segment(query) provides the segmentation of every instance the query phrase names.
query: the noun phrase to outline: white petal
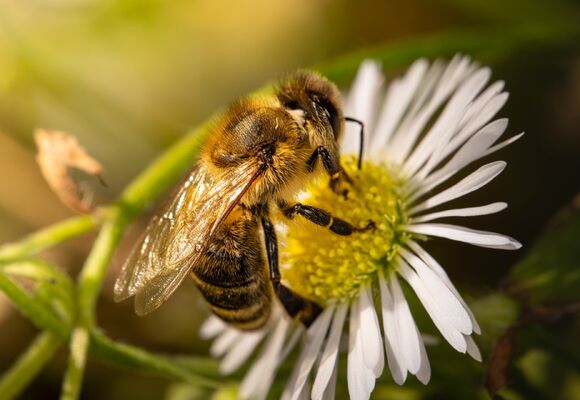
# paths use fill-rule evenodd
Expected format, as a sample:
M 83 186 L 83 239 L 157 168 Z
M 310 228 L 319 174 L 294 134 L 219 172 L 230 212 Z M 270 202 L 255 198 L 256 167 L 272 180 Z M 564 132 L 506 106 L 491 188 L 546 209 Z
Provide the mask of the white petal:
M 467 346 L 463 334 L 455 328 L 437 306 L 436 299 L 432 297 L 422 280 L 407 264 L 403 259 L 399 259 L 399 266 L 398 271 L 411 286 L 438 329 L 446 340 L 450 343 L 453 348 L 462 353 L 465 353 Z
M 424 89 L 423 93 L 417 93 L 418 100 L 415 104 L 420 106 L 407 115 L 406 121 L 401 126 L 397 133 L 396 137 L 400 141 L 394 141 L 392 146 L 395 153 L 394 161 L 400 163 L 407 158 L 421 133 L 433 116 L 453 92 L 461 81 L 471 70 L 469 58 L 456 56 L 445 67 L 445 69 L 442 73 L 436 62 L 428 73 L 426 78 L 433 80 L 423 85 Z
M 481 362 L 482 360 L 481 354 L 478 347 L 475 342 L 473 338 L 471 336 L 467 336 L 465 337 L 467 344 L 467 352 L 471 357 L 477 361 Z
M 338 355 L 340 340 L 347 311 L 348 311 L 348 306 L 347 302 L 342 304 L 338 305 L 332 323 L 324 351 L 321 357 L 312 390 L 312 399 L 322 399 L 331 379 L 333 373 L 336 373 Z
M 461 146 L 490 120 L 505 103 L 508 97 L 507 93 L 496 94 L 496 91 L 502 86 L 496 83 L 489 88 L 472 103 L 467 109 L 462 120 L 458 126 L 459 130 L 444 147 L 439 154 L 439 160 L 444 159 Z M 430 170 L 424 170 L 417 174 L 420 177 L 425 177 Z M 482 153 L 486 148 L 479 148 Z
M 389 290 L 382 272 L 379 276 L 379 285 L 381 293 L 381 298 L 383 325 L 385 348 L 387 356 L 388 365 L 394 380 L 397 384 L 401 385 L 405 382 L 408 368 L 405 358 L 402 354 L 403 352 L 402 347 L 399 342 L 401 341 L 400 328 L 395 313 L 395 304 L 394 299 Z M 391 276 L 389 279 L 397 279 Z M 406 302 L 403 304 L 406 306 Z
M 379 64 L 373 61 L 365 60 L 361 65 L 351 89 L 346 102 L 345 111 L 346 116 L 360 120 L 364 123 L 366 135 L 372 134 L 375 116 L 380 95 L 382 94 L 383 75 Z M 358 139 L 359 127 L 352 124 L 346 124 L 344 139 L 341 144 L 342 153 L 358 153 L 358 141 L 351 140 L 353 137 Z M 373 137 L 367 137 L 366 146 L 368 146 Z
M 473 119 L 469 121 L 461 130 L 450 142 L 446 148 L 446 152 L 444 156 L 448 155 L 459 147 L 478 130 L 490 121 L 506 102 L 509 96 L 507 93 L 496 94 L 482 109 L 476 109 L 477 113 Z M 472 111 L 479 105 L 474 103 L 467 112 Z M 479 103 L 479 99 L 475 103 Z
M 292 399 L 297 400 L 305 385 L 309 374 L 314 364 L 320 353 L 323 341 L 326 336 L 335 308 L 336 307 L 327 307 L 322 312 L 308 329 L 305 340 L 305 343 L 302 349 L 295 367 L 296 379 L 292 391 Z
M 360 400 L 365 400 L 370 398 L 370 394 L 374 388 L 375 383 L 375 379 L 373 371 L 367 368 L 364 362 L 363 358 L 361 338 L 358 299 L 355 299 L 351 305 L 349 333 L 349 348 L 347 364 L 347 377 L 349 394 L 351 399 Z
M 474 161 L 484 156 L 488 148 L 504 133 L 507 126 L 507 119 L 501 119 L 491 123 L 483 128 L 470 138 L 453 156 L 443 167 L 434 172 L 423 180 L 418 190 L 411 196 L 410 201 L 412 201 L 429 191 L 453 176 L 463 168 Z
M 281 318 L 270 335 L 261 354 L 244 377 L 241 383 L 239 393 L 242 398 L 260 399 L 265 398 L 271 385 L 278 366 L 280 362 L 279 358 L 290 324 L 285 318 Z
M 455 209 L 453 209 L 437 212 L 422 215 L 418 217 L 414 217 L 412 220 L 412 224 L 426 222 L 447 217 L 462 217 L 486 215 L 493 214 L 502 211 L 507 207 L 507 203 L 503 202 L 497 202 L 483 206 Z
M 481 330 L 472 312 L 459 293 L 452 283 L 444 269 L 441 266 L 431 255 L 414 241 L 409 241 L 409 245 L 412 250 L 437 274 L 453 293 L 462 304 L 470 316 L 472 323 L 474 333 L 480 334 Z
M 429 382 L 431 375 L 431 370 L 428 358 L 424 344 L 421 341 L 420 356 L 420 367 L 416 375 L 419 381 L 425 385 Z
M 389 86 L 377 126 L 374 131 L 373 139 L 371 143 L 370 150 L 372 154 L 379 154 L 384 153 L 383 147 L 386 146 L 395 129 L 400 122 L 404 113 L 407 109 L 416 91 L 428 68 L 428 62 L 422 58 L 413 63 L 407 72 L 404 78 L 393 81 Z
M 388 278 L 388 284 L 385 283 L 385 279 L 380 275 L 379 282 L 381 290 L 381 298 L 383 306 L 383 320 L 385 336 L 385 342 L 389 342 L 389 347 L 386 346 L 388 356 L 390 351 L 393 357 L 389 356 L 389 365 L 395 368 L 390 369 L 396 383 L 400 384 L 404 383 L 407 371 L 413 374 L 417 373 L 420 367 L 421 361 L 421 354 L 420 349 L 423 345 L 420 334 L 414 321 L 403 293 L 398 282 L 397 276 L 393 273 Z
M 524 132 L 521 132 L 521 133 L 494 146 L 488 149 L 484 155 L 485 156 L 495 152 L 503 148 L 521 138 L 524 134 Z
M 444 67 L 443 63 L 435 61 L 431 66 L 419 86 L 407 113 L 402 121 L 392 136 L 388 148 L 389 157 L 394 163 L 399 163 L 406 158 L 409 152 L 419 136 L 428 119 L 444 99 L 445 92 L 442 96 L 434 97 L 433 92 L 440 81 L 441 76 Z
M 237 341 L 239 341 L 243 334 L 242 332 L 238 330 L 233 328 L 229 328 L 222 333 L 212 344 L 209 351 L 210 354 L 215 357 L 219 357 L 226 353 L 231 347 L 235 345 Z
M 469 104 L 484 86 L 491 74 L 490 68 L 482 68 L 466 80 L 457 90 L 446 105 L 444 110 L 435 123 L 420 143 L 406 162 L 404 169 L 409 174 L 413 174 L 426 162 L 433 167 L 439 163 L 442 158 L 442 153 L 446 145 L 456 131 L 459 124 Z M 432 167 L 426 167 L 424 171 L 428 172 Z
M 334 400 L 335 398 L 336 387 L 337 379 L 337 374 L 338 364 L 336 364 L 333 371 L 329 382 L 323 395 L 322 400 Z
M 503 81 L 497 81 L 492 84 L 479 95 L 477 97 L 466 111 L 460 125 L 463 128 L 470 125 L 476 126 L 474 130 L 478 129 L 494 117 L 497 112 L 505 103 L 509 94 L 503 91 L 505 84 Z
M 412 232 L 431 236 L 435 236 L 463 242 L 482 247 L 511 250 L 516 250 L 521 248 L 521 244 L 516 240 L 508 236 L 491 232 L 475 230 L 455 225 L 445 224 L 426 223 L 407 226 L 407 230 Z
M 367 286 L 361 289 L 359 307 L 360 315 L 361 335 L 363 355 L 363 359 L 367 367 L 373 371 L 375 377 L 379 377 L 382 373 L 384 366 L 384 357 L 383 346 L 379 324 L 374 304 L 370 287 Z
M 256 331 L 244 333 L 239 342 L 235 344 L 225 356 L 220 364 L 220 373 L 225 374 L 229 374 L 238 369 L 249 357 L 254 351 L 265 335 L 266 331 L 264 328 Z
M 308 380 L 302 388 L 296 400 L 308 400 L 309 398 L 310 389 L 310 385 Z
M 502 172 L 506 165 L 506 163 L 502 161 L 496 161 L 483 166 L 456 184 L 438 194 L 431 197 L 414 207 L 412 211 L 416 212 L 428 209 L 463 196 L 476 190 L 484 186 Z
M 299 338 L 303 335 L 303 331 L 301 325 L 294 330 L 294 331 L 290 338 L 286 343 L 282 351 L 280 359 L 282 360 L 286 359 L 297 343 Z
M 470 317 L 466 310 L 461 303 L 444 282 L 438 276 L 435 272 L 431 269 L 417 256 L 404 249 L 400 249 L 401 254 L 408 264 L 412 266 L 416 272 L 427 291 L 429 295 L 433 309 L 437 309 L 439 314 L 445 319 L 446 323 L 450 325 L 456 330 L 464 334 L 472 334 L 472 326 Z
M 226 329 L 227 325 L 220 319 L 212 315 L 212 316 L 208 317 L 203 324 L 200 329 L 200 337 L 205 340 L 210 339 L 216 336 Z

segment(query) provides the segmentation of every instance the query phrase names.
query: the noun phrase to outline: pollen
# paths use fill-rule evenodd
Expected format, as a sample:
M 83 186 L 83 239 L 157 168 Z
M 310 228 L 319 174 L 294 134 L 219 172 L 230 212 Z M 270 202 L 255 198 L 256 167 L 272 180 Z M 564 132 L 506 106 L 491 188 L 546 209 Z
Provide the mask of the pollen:
M 356 228 L 365 228 L 371 221 L 375 228 L 354 232 L 348 236 L 341 236 L 298 216 L 289 223 L 286 238 L 286 250 L 281 254 L 284 280 L 289 287 L 301 295 L 322 305 L 337 301 L 350 300 L 359 293 L 361 286 L 376 279 L 379 271 L 387 271 L 392 268 L 399 249 L 407 240 L 409 234 L 402 229 L 407 220 L 405 209 L 404 182 L 396 179 L 386 166 L 368 162 L 363 163 L 362 168 L 358 171 L 355 157 L 348 157 L 343 160 L 343 166 L 352 183 L 344 182 L 341 187 L 347 190 L 346 195 L 340 195 L 329 189 L 328 178 L 318 180 L 307 188 L 302 203 L 323 209 L 335 217 L 346 221 Z

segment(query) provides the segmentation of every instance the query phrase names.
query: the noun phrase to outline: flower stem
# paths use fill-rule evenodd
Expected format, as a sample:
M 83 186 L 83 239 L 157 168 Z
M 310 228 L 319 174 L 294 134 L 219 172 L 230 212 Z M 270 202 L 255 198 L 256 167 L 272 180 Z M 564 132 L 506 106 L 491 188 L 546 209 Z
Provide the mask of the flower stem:
M 69 344 L 70 354 L 65 377 L 63 381 L 61 395 L 61 400 L 73 400 L 78 398 L 80 394 L 87 356 L 87 350 L 90 342 L 88 332 L 86 328 L 81 326 L 74 329 Z
M 192 167 L 199 149 L 210 127 L 210 122 L 206 122 L 195 129 L 185 136 L 160 156 L 135 179 L 129 185 L 123 192 L 117 202 L 118 206 L 122 208 L 126 217 L 130 219 L 144 207 L 150 200 L 155 198 L 165 191 L 168 187 L 175 183 L 185 170 Z
M 154 354 L 130 345 L 116 342 L 112 340 L 103 334 L 97 331 L 93 331 L 91 335 L 92 342 L 91 347 L 91 355 L 101 360 L 117 367 L 121 367 L 144 373 L 160 375 L 172 379 L 179 379 L 192 385 L 197 387 L 214 388 L 220 387 L 223 383 L 195 373 L 192 369 L 192 364 L 196 364 L 199 370 L 203 370 L 205 374 L 211 374 L 218 375 L 215 360 L 207 360 L 203 358 L 188 358 L 188 367 L 184 367 L 173 358 Z
M 109 262 L 126 226 L 128 221 L 118 209 L 110 209 L 106 221 L 103 225 L 82 270 L 78 280 L 77 305 L 77 326 L 73 331 L 70 343 L 70 355 L 61 395 L 61 399 L 77 399 L 80 393 L 88 348 L 90 343 L 89 333 L 95 323 L 95 316 L 96 304 L 100 290 Z
M 29 383 L 38 373 L 41 369 L 50 359 L 61 343 L 62 339 L 58 334 L 46 331 L 37 336 L 27 349 L 4 375 L 0 381 L 0 399 L 8 399 L 16 397 Z
M 35 232 L 15 243 L 9 243 L 0 247 L 0 259 L 7 259 L 35 253 L 71 238 L 93 230 L 98 226 L 98 221 L 96 217 L 91 215 L 83 215 L 65 220 L 52 225 Z
M 4 293 L 16 307 L 20 312 L 37 326 L 41 328 L 50 330 L 54 334 L 63 339 L 67 338 L 68 334 L 68 328 L 64 322 L 60 321 L 56 315 L 41 304 L 35 301 L 19 286 L 3 273 L 0 273 L 0 292 Z

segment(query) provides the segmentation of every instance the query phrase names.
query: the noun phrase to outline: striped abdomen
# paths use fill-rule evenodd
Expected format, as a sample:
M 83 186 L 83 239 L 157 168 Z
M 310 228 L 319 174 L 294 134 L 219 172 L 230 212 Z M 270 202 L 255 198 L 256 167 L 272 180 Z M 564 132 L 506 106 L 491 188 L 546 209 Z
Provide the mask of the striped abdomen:
M 248 213 L 237 209 L 221 226 L 209 246 L 206 252 L 192 269 L 192 276 L 200 291 L 209 304 L 212 311 L 223 320 L 240 329 L 250 330 L 259 328 L 267 321 L 270 311 L 272 299 L 272 291 L 265 259 L 257 230 L 258 226 L 256 220 Z

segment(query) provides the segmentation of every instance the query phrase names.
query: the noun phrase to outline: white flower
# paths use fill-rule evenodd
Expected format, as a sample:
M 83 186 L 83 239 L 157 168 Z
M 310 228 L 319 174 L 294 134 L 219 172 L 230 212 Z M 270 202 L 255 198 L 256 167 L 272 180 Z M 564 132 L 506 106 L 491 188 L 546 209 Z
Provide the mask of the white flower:
M 467 208 L 445 208 L 440 206 L 483 187 L 501 173 L 507 163 L 498 160 L 482 166 L 450 186 L 444 184 L 470 164 L 518 139 L 521 134 L 500 143 L 496 143 L 507 127 L 507 119 L 491 120 L 508 99 L 501 81 L 486 87 L 491 74 L 489 68 L 479 66 L 466 57 L 457 56 L 449 63 L 416 61 L 402 78 L 393 81 L 385 91 L 380 67 L 374 62 L 363 63 L 347 99 L 345 115 L 362 120 L 365 125 L 365 162 L 361 171 L 356 171 L 354 159 L 345 157 L 345 166 L 355 181 L 347 199 L 339 199 L 322 184 L 309 190 L 310 197 L 305 203 L 320 206 L 349 221 L 373 220 L 378 229 L 353 238 L 338 238 L 334 235 L 288 228 L 288 248 L 283 277 L 291 288 L 323 305 L 325 309 L 309 329 L 305 330 L 284 316 L 280 306 L 276 306 L 269 323 L 257 332 L 239 332 L 211 316 L 202 329 L 203 337 L 216 337 L 210 352 L 222 358 L 221 371 L 227 374 L 240 367 L 264 340 L 261 351 L 241 384 L 240 393 L 243 398 L 265 398 L 279 366 L 302 336 L 303 345 L 283 394 L 283 399 L 313 398 L 319 399 L 334 398 L 341 341 L 348 342 L 347 379 L 351 399 L 368 399 L 384 369 L 385 357 L 394 381 L 402 385 L 409 373 L 425 384 L 429 381 L 431 371 L 422 337 L 414 321 L 400 285 L 401 279 L 411 287 L 446 341 L 456 350 L 481 361 L 481 356 L 471 334 L 481 332 L 474 316 L 453 285 L 442 267 L 419 244 L 426 237 L 440 237 L 484 247 L 513 250 L 521 247 L 519 242 L 507 236 L 434 221 L 447 217 L 467 217 L 496 213 L 506 208 L 505 202 Z M 341 152 L 356 154 L 359 145 L 356 125 L 347 128 Z M 335 201 L 328 202 L 323 196 L 335 196 Z

